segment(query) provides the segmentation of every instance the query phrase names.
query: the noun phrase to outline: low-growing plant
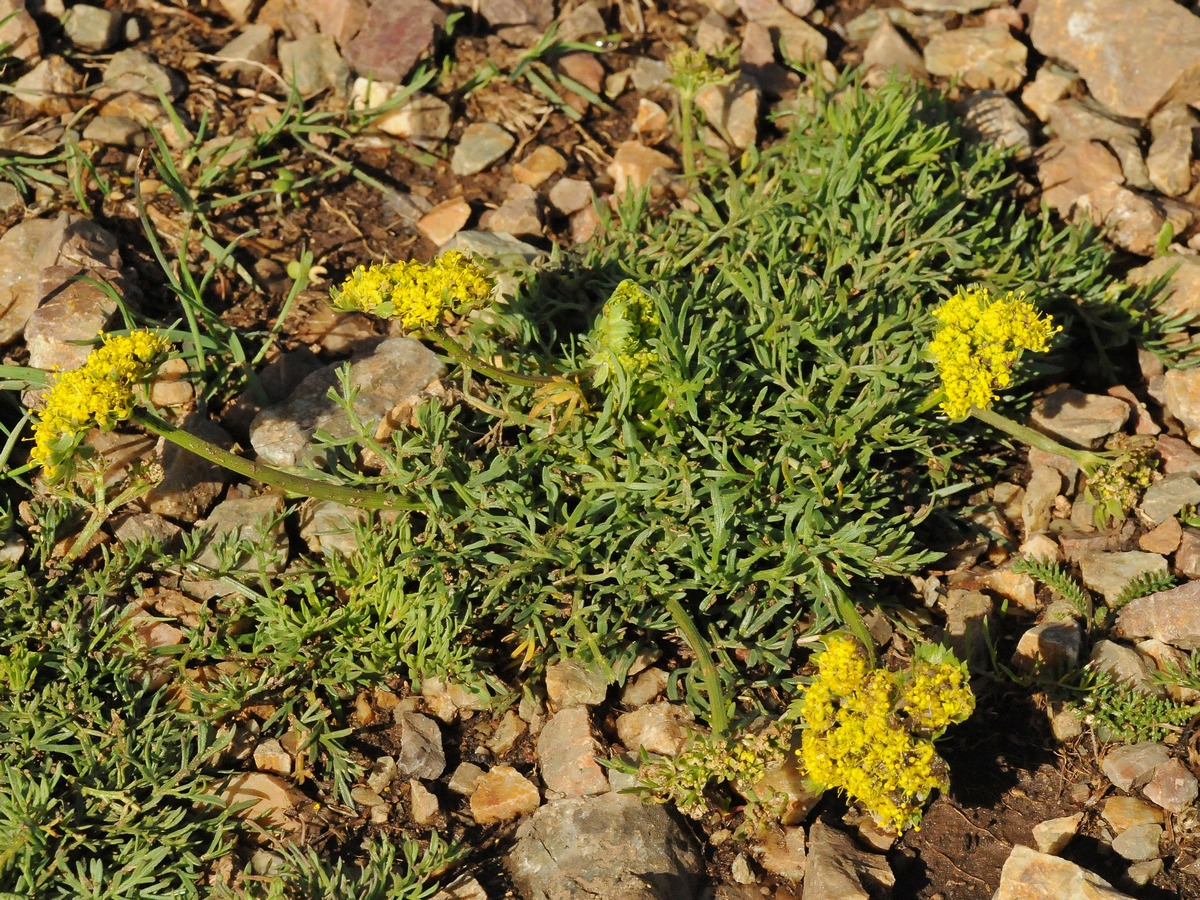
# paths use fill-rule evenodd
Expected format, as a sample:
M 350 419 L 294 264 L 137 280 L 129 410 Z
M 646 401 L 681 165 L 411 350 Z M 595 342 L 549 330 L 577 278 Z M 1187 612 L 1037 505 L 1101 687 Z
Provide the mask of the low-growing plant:
M 1077 688 L 1084 693 L 1076 706 L 1077 714 L 1101 736 L 1124 743 L 1136 743 L 1146 741 L 1160 741 L 1170 733 L 1178 732 L 1200 714 L 1200 705 L 1177 702 L 1143 687 L 1134 686 L 1115 680 L 1112 675 L 1087 667 L 1084 671 Z

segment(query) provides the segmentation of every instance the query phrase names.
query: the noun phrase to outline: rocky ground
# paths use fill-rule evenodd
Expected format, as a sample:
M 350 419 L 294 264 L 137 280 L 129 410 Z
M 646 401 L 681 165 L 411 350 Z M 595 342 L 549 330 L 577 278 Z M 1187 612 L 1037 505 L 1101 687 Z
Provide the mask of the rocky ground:
M 211 0 L 207 3 L 111 2 L 104 6 L 3 0 L 0 37 L 11 44 L 0 152 L 0 337 L 9 360 L 48 369 L 78 364 L 87 340 L 118 321 L 112 298 L 77 273 L 102 277 L 152 315 L 177 309 L 142 227 L 147 221 L 170 252 L 201 261 L 240 234 L 236 268 L 216 268 L 211 292 L 220 323 L 237 328 L 271 327 L 290 284 L 288 269 L 306 246 L 320 275 L 334 281 L 365 261 L 430 257 L 445 248 L 527 257 L 588 239 L 602 223 L 597 211 L 632 186 L 650 186 L 661 202 L 686 202 L 667 55 L 685 43 L 712 53 L 738 52 L 738 76 L 697 96 L 709 149 L 732 155 L 774 139 L 771 113 L 788 110 L 806 78 L 834 79 L 841 68 L 863 65 L 874 80 L 893 70 L 948 89 L 977 138 L 1006 146 L 1031 204 L 1044 200 L 1062 219 L 1100 224 L 1132 282 L 1170 274 L 1169 309 L 1200 312 L 1200 183 L 1192 160 L 1200 89 L 1200 17 L 1187 2 L 1102 0 L 713 0 L 698 2 L 479 0 L 469 8 L 418 0 Z M 982 686 L 978 714 L 944 746 L 955 785 L 929 808 L 923 828 L 893 842 L 875 833 L 832 797 L 815 804 L 789 770 L 770 776 L 795 802 L 787 824 L 742 841 L 726 822 L 693 823 L 620 791 L 631 778 L 597 762 L 626 753 L 678 753 L 692 720 L 684 707 L 667 699 L 670 648 L 619 688 L 573 661 L 552 667 L 535 700 L 494 715 L 454 686 L 430 681 L 414 696 L 398 684 L 359 698 L 356 725 L 369 774 L 353 795 L 359 807 L 281 819 L 303 825 L 303 839 L 327 848 L 348 828 L 437 826 L 472 847 L 461 878 L 437 897 L 762 898 L 1200 897 L 1200 839 L 1193 725 L 1173 724 L 1162 740 L 1109 747 L 1038 685 Z M 1001 661 L 1020 677 L 1047 660 L 1074 664 L 1086 653 L 1117 678 L 1138 683 L 1200 642 L 1200 369 L 1165 369 L 1144 352 L 1124 385 L 1095 385 L 1082 375 L 1038 400 L 1035 425 L 1093 448 L 1124 432 L 1151 444 L 1162 473 L 1126 522 L 1097 530 L 1072 463 L 1034 450 L 979 499 L 986 534 L 914 583 L 919 628 L 984 663 L 983 622 L 1002 632 Z M 284 354 L 266 361 L 270 408 L 254 397 L 205 397 L 216 417 L 187 419 L 189 428 L 283 466 L 301 460 L 322 413 L 311 404 L 332 383 L 329 365 L 379 333 L 365 318 L 332 313 L 319 283 L 300 294 L 282 326 Z M 257 521 L 280 505 L 214 468 L 165 452 L 163 482 L 135 513 L 112 522 L 113 540 L 150 528 L 169 535 L 203 523 L 219 532 Z M 1102 641 L 1012 561 L 1023 554 L 1063 560 L 1108 604 L 1134 575 L 1173 573 L 1182 585 L 1126 604 Z M 437 359 L 388 342 L 356 363 L 384 413 L 444 373 Z M 255 813 L 300 811 L 312 799 L 294 787 L 295 748 L 264 740 L 231 798 L 262 798 Z M 257 191 L 243 201 L 181 208 L 170 170 L 150 165 L 151 124 L 162 130 L 166 153 L 189 179 L 210 178 L 220 199 Z M 303 136 L 274 149 L 289 175 L 238 166 L 255 134 L 283 120 Z M 162 585 L 150 611 L 181 619 L 213 584 Z M 187 414 L 196 402 L 190 382 L 166 378 L 155 385 L 155 404 Z M 331 128 L 345 110 L 376 106 L 400 94 L 394 109 L 346 133 Z M 337 548 L 317 505 L 299 535 L 314 550 Z M 150 440 L 122 435 L 107 448 L 133 460 L 154 452 Z M 313 113 L 298 126 L 286 101 L 288 80 Z M 285 559 L 289 538 L 280 528 L 261 537 Z M 170 625 L 147 626 L 147 643 L 170 644 Z M 85 159 L 108 189 L 87 188 Z M 340 159 L 351 160 L 368 179 L 349 176 Z M 170 99 L 179 118 L 165 118 L 160 96 Z

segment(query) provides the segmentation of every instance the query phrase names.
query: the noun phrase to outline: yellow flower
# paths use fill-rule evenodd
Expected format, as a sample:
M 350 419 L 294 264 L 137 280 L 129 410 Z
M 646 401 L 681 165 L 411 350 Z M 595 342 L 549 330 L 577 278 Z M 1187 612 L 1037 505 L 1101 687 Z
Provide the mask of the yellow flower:
M 485 301 L 492 293 L 493 283 L 480 267 L 459 251 L 448 251 L 428 265 L 413 261 L 357 267 L 340 288 L 331 290 L 331 301 L 337 308 L 396 318 L 406 332 L 418 332 L 438 327 L 448 312 L 460 311 Z
M 1043 352 L 1048 348 L 1050 338 L 1060 330 L 1048 316 L 1041 316 L 1023 293 L 1010 292 L 1002 299 L 991 299 L 987 288 L 969 288 L 959 291 L 933 312 L 938 324 L 937 333 L 930 346 L 947 397 L 940 406 L 953 420 L 965 417 L 973 407 L 988 408 L 997 398 L 997 392 L 1011 385 L 1011 371 L 1023 351 Z
M 104 336 L 102 346 L 91 352 L 80 368 L 59 373 L 44 398 L 44 404 L 34 431 L 34 447 L 30 454 L 32 461 L 41 466 L 50 481 L 58 480 L 69 471 L 69 460 L 80 439 L 92 428 L 110 430 L 133 413 L 135 390 L 151 376 L 169 344 L 152 331 L 133 331 L 129 335 Z

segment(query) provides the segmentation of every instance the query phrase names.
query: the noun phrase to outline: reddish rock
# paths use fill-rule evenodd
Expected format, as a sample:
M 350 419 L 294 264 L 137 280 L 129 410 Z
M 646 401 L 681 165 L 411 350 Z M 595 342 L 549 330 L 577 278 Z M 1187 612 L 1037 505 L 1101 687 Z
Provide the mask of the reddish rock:
M 344 48 L 343 55 L 356 74 L 376 80 L 396 84 L 401 83 L 422 55 L 432 49 L 435 29 L 444 23 L 445 15 L 437 6 L 427 0 L 390 0 L 374 3 L 369 9 L 362 27 Z

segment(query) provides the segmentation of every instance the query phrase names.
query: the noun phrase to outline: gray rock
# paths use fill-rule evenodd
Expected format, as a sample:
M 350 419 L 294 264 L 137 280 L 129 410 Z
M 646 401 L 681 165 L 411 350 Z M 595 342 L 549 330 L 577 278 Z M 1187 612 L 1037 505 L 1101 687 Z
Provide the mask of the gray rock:
M 1093 670 L 1107 674 L 1117 683 L 1125 685 L 1143 693 L 1166 696 L 1163 686 L 1154 684 L 1150 679 L 1151 669 L 1145 658 L 1133 648 L 1112 641 L 1101 639 L 1094 644 L 1091 652 L 1089 665 Z
M 1150 486 L 1146 491 L 1138 508 L 1140 514 L 1150 525 L 1157 525 L 1175 516 L 1186 505 L 1200 503 L 1200 485 L 1193 476 L 1185 473 L 1175 473 L 1164 477 Z
M 72 112 L 78 105 L 78 100 L 84 85 L 84 77 L 62 56 L 54 55 L 41 60 L 29 71 L 17 78 L 12 85 L 12 95 L 23 104 L 46 115 L 63 115 Z
M 1071 387 L 1054 391 L 1036 400 L 1030 423 L 1036 429 L 1073 445 L 1088 448 L 1097 448 L 1103 445 L 1106 438 L 1120 431 L 1130 414 L 1129 406 L 1117 398 L 1102 395 L 1086 394 Z
M 999 885 L 991 900 L 1031 900 L 1035 898 L 1054 898 L 1058 900 L 1134 900 L 1129 896 L 1118 891 L 1102 878 L 1072 862 L 1018 844 L 1012 850 L 1002 869 Z
M 467 127 L 454 151 L 451 162 L 451 168 L 455 175 L 463 177 L 481 172 L 506 155 L 515 144 L 515 138 L 507 131 L 497 124 L 484 122 L 475 122 Z
M 948 591 L 945 603 L 946 620 L 944 641 L 954 652 L 958 659 L 982 663 L 988 658 L 987 636 L 990 632 L 989 626 L 994 627 L 993 619 L 995 602 L 982 592 L 952 588 Z
M 182 528 L 154 513 L 133 513 L 120 519 L 114 529 L 114 535 L 121 544 L 136 543 L 149 543 L 170 547 L 182 532 Z
M 1077 622 L 1067 622 L 1045 622 L 1031 627 L 1020 638 L 1012 659 L 1013 667 L 1023 673 L 1034 673 L 1038 672 L 1059 673 L 1077 668 L 1082 647 L 1082 632 Z
M 117 317 L 117 306 L 114 300 L 98 286 L 82 279 L 89 278 L 114 284 L 118 294 L 125 293 L 121 288 L 123 280 L 116 270 L 88 270 L 70 266 L 51 266 L 42 271 L 41 293 L 45 299 L 29 318 L 24 333 L 29 352 L 29 365 L 43 369 L 73 369 L 81 365 L 92 350 L 91 343 L 99 333 L 110 329 Z
M 37 24 L 27 10 L 25 0 L 0 0 L 0 44 L 6 48 L 5 53 L 28 63 L 36 63 L 41 54 L 40 32 Z
M 537 739 L 537 753 L 542 779 L 549 796 L 551 792 L 561 797 L 577 797 L 604 793 L 609 790 L 609 783 L 604 771 L 596 761 L 596 756 L 600 749 L 592 734 L 589 714 L 586 707 L 579 706 L 560 710 L 545 725 Z
M 306 100 L 326 90 L 332 90 L 335 95 L 341 95 L 346 91 L 351 75 L 350 68 L 339 52 L 333 37 L 323 34 L 306 34 L 293 41 L 280 41 L 277 50 L 283 77 Z
M 486 213 L 481 223 L 487 229 L 497 233 L 509 234 L 515 236 L 541 236 L 543 230 L 537 192 L 527 185 L 517 183 L 510 186 L 504 201 L 499 207 Z
M 594 197 L 594 189 L 589 181 L 581 179 L 562 178 L 551 188 L 548 196 L 551 204 L 560 212 L 568 215 L 591 205 Z
M 260 459 L 272 465 L 293 466 L 313 461 L 316 453 L 310 442 L 318 428 L 338 438 L 351 434 L 349 418 L 341 407 L 327 396 L 339 384 L 336 366 L 326 366 L 303 379 L 287 401 L 263 410 L 254 418 L 250 428 L 250 440 Z M 446 366 L 419 341 L 407 338 L 393 338 L 384 341 L 368 353 L 351 359 L 349 380 L 358 390 L 353 407 L 361 421 L 376 423 L 398 405 L 412 399 L 431 383 L 446 373 Z
M 634 796 L 610 793 L 594 797 L 563 800 L 547 804 L 519 828 L 516 845 L 506 861 L 516 887 L 525 900 L 672 900 L 689 900 L 696 897 L 705 871 L 703 858 L 695 841 L 660 804 L 646 804 Z
M 1036 49 L 1048 58 L 1057 59 L 1080 72 L 1091 94 L 1103 105 L 1118 115 L 1144 120 L 1170 99 L 1187 104 L 1200 99 L 1200 18 L 1172 0 L 1141 0 L 1137 16 L 1130 16 L 1126 0 L 1040 0 L 1029 34 Z
M 1183 812 L 1194 804 L 1199 792 L 1197 779 L 1179 759 L 1172 758 L 1165 763 L 1156 767 L 1150 780 L 1143 789 L 1144 795 L 1151 801 L 1169 812 L 1178 814 Z
M 935 17 L 918 15 L 901 8 L 890 8 L 886 9 L 868 9 L 846 23 L 845 28 L 847 39 L 853 43 L 867 43 L 882 24 L 885 19 L 905 33 L 920 38 L 927 38 L 947 30 L 944 20 Z
M 310 551 L 320 552 L 324 555 L 338 554 L 344 557 L 352 557 L 359 550 L 356 534 L 356 524 L 366 520 L 368 513 L 364 510 L 325 500 L 310 499 L 304 503 L 299 516 L 300 535 L 307 543 Z
M 145 127 L 136 120 L 125 116 L 113 115 L 97 116 L 86 125 L 82 134 L 83 138 L 101 144 L 132 149 L 139 149 L 147 144 L 148 138 Z
M 1125 858 L 1134 861 L 1151 859 L 1159 856 L 1159 846 L 1163 831 L 1163 826 L 1155 824 L 1145 824 L 1131 827 L 1117 836 L 1112 843 L 1112 849 Z
M 901 0 L 905 8 L 918 12 L 933 13 L 969 13 L 1006 4 L 1006 0 Z
M 803 19 L 793 14 L 775 0 L 736 0 L 748 23 L 764 26 L 778 37 L 779 51 L 783 62 L 790 66 L 816 63 L 825 59 L 828 51 L 828 42 L 823 34 Z
M 1149 257 L 1155 254 L 1164 227 L 1169 221 L 1177 234 L 1191 221 L 1176 214 L 1187 211 L 1178 205 L 1169 210 L 1156 198 L 1130 190 L 1115 184 L 1111 184 L 1077 198 L 1071 220 L 1077 223 L 1087 221 L 1104 230 L 1107 238 L 1115 245 L 1133 254 Z
M 656 702 L 619 716 L 616 725 L 619 738 L 629 751 L 635 753 L 642 749 L 652 753 L 674 757 L 681 751 L 694 731 L 694 716 L 686 706 L 667 702 Z
M 496 234 L 475 230 L 459 231 L 445 246 L 445 251 L 456 250 L 467 255 L 476 255 L 500 265 L 510 265 L 533 262 L 544 255 L 544 251 L 509 235 Z
M 176 72 L 161 65 L 143 50 L 125 49 L 113 55 L 105 69 L 102 83 L 93 96 L 97 99 L 108 99 L 124 93 L 137 93 L 155 99 L 161 93 L 173 101 L 178 99 L 186 88 L 186 81 Z
M 1200 581 L 1192 581 L 1175 588 L 1135 599 L 1120 610 L 1113 631 L 1115 636 L 1128 639 L 1151 638 L 1184 650 L 1200 649 Z
M 1170 753 L 1164 744 L 1154 742 L 1142 742 L 1134 744 L 1114 746 L 1101 760 L 1101 769 L 1118 790 L 1128 791 L 1147 782 L 1156 768 L 1166 763 L 1170 758 Z
M 574 706 L 597 705 L 605 701 L 609 682 L 608 676 L 602 666 L 577 659 L 568 659 L 548 666 L 546 672 L 546 692 L 550 704 L 557 709 L 563 709 Z
M 219 58 L 226 61 L 218 64 L 218 71 L 222 74 L 245 72 L 251 75 L 258 75 L 269 61 L 274 50 L 275 41 L 273 28 L 265 24 L 252 24 L 246 26 L 230 41 L 215 54 Z
M 957 77 L 963 86 L 975 89 L 994 89 L 1004 92 L 1016 90 L 1025 79 L 1027 50 L 1003 25 L 959 28 L 931 38 L 924 50 L 925 67 L 932 74 L 947 77 Z
M 452 774 L 447 786 L 450 791 L 463 796 L 471 796 L 484 776 L 484 770 L 475 764 L 463 762 L 459 764 Z
M 146 495 L 144 501 L 149 509 L 157 514 L 189 523 L 195 522 L 205 515 L 225 488 L 231 477 L 229 471 L 164 439 L 159 441 L 157 452 L 162 478 Z M 229 434 L 217 424 L 193 412 L 179 425 L 182 429 L 227 450 L 231 449 L 233 442 Z
M 104 52 L 110 49 L 120 40 L 123 30 L 123 15 L 119 12 L 88 4 L 77 3 L 69 8 L 63 22 L 63 31 L 68 40 L 79 49 L 92 52 Z
M 400 752 L 396 762 L 398 772 L 411 778 L 438 779 L 445 769 L 446 761 L 440 729 L 436 721 L 430 717 L 414 712 L 402 711 L 397 707 L 396 721 L 400 728 Z
M 651 667 L 646 669 L 626 684 L 622 691 L 621 700 L 625 706 L 635 708 L 644 706 L 654 701 L 666 691 L 669 680 L 669 674 L 664 670 L 657 667 Z
M 631 68 L 630 77 L 635 90 L 641 95 L 649 95 L 663 88 L 672 75 L 669 65 L 664 61 L 648 57 L 639 57 Z
M 707 85 L 696 94 L 695 103 L 704 115 L 706 121 L 728 145 L 742 151 L 757 142 L 757 130 L 761 96 L 757 84 L 748 76 L 740 76 L 732 83 Z
M 1112 606 L 1126 586 L 1135 579 L 1150 572 L 1169 573 L 1169 566 L 1165 558 L 1157 554 L 1135 551 L 1105 552 L 1088 552 L 1079 559 L 1082 581 L 1087 588 L 1102 595 L 1106 603 Z
M 1033 144 L 1029 121 L 1016 103 L 1000 91 L 979 91 L 971 94 L 960 103 L 959 107 L 968 135 L 981 142 L 989 143 L 1002 150 L 1011 150 L 1017 159 L 1026 159 L 1032 155 Z
M 445 14 L 429 0 L 390 0 L 386 3 L 373 3 L 368 9 L 366 20 L 361 28 L 344 48 L 345 60 L 357 75 L 392 84 L 402 83 L 420 57 L 432 49 L 436 30 L 445 22 Z
M 1176 104 L 1171 104 L 1162 109 L 1151 119 L 1150 128 L 1152 139 L 1146 158 L 1149 179 L 1155 188 L 1167 196 L 1174 197 L 1185 193 L 1191 185 L 1191 170 L 1196 120 L 1189 107 Z
M 805 878 L 808 860 L 805 848 L 805 833 L 802 827 L 771 828 L 754 848 L 760 863 L 765 870 L 781 877 L 798 882 Z
M 479 0 L 478 13 L 493 27 L 528 25 L 544 29 L 554 19 L 554 5 L 552 0 Z
M 284 507 L 282 497 L 274 494 L 259 497 L 226 499 L 213 509 L 205 522 L 200 552 L 195 559 L 196 565 L 227 573 L 234 577 L 246 576 L 257 578 L 261 572 L 276 573 L 282 570 L 287 561 L 288 545 L 284 522 Z M 187 592 L 201 599 L 208 599 L 232 592 L 233 588 L 226 580 L 218 578 L 185 578 L 181 585 Z M 233 540 L 243 541 L 251 549 L 235 554 L 224 552 Z
M 884 856 L 861 849 L 849 835 L 829 827 L 818 820 L 810 827 L 807 869 L 804 878 L 804 900 L 869 900 L 874 897 L 888 894 L 895 885 L 895 878 Z

